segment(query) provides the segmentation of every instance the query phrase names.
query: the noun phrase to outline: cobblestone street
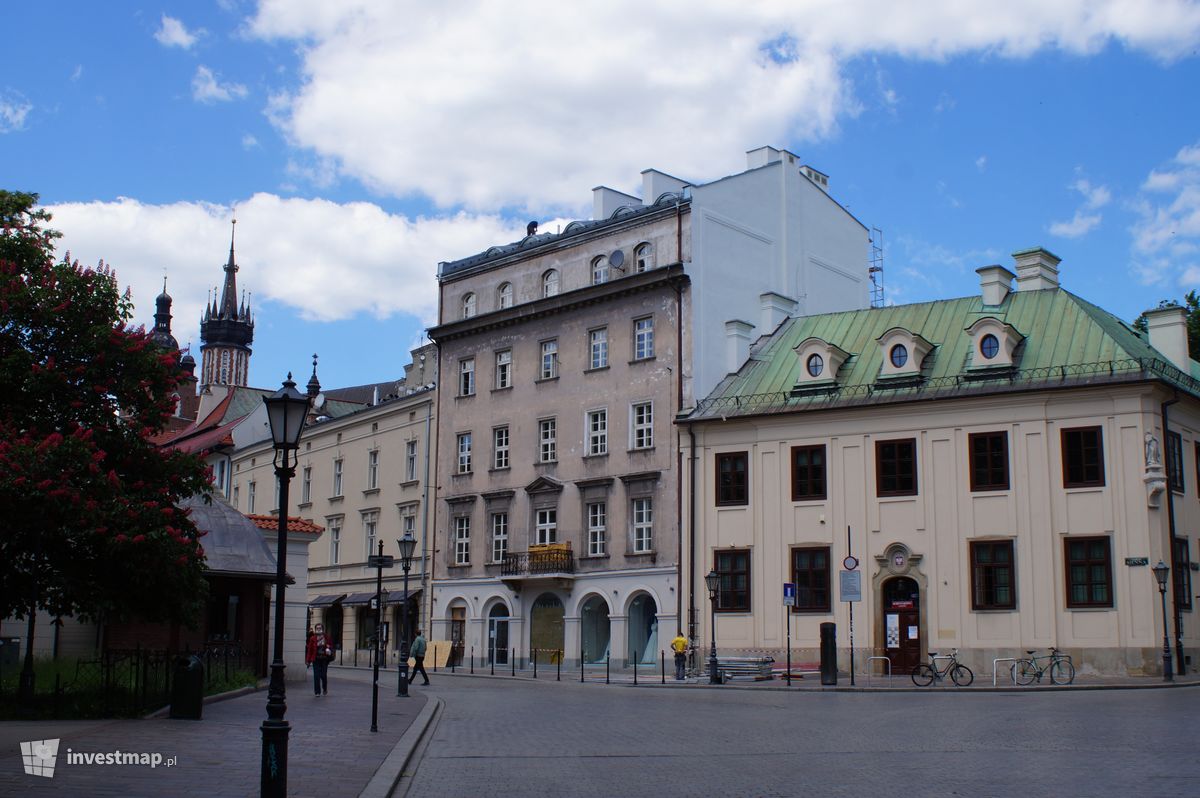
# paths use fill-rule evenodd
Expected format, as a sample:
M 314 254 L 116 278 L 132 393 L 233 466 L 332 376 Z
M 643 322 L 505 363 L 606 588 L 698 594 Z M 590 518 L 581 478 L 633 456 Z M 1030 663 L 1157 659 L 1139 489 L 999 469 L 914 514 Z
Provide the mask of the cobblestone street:
M 1200 688 L 1018 693 L 952 691 L 924 693 L 834 693 L 707 689 L 668 689 L 450 678 L 440 678 L 431 693 L 445 699 L 445 708 L 413 777 L 408 796 L 664 796 L 854 796 L 897 793 L 930 796 L 1054 795 L 1059 796 L 1200 795 L 1200 759 L 1194 750 L 1200 727 Z

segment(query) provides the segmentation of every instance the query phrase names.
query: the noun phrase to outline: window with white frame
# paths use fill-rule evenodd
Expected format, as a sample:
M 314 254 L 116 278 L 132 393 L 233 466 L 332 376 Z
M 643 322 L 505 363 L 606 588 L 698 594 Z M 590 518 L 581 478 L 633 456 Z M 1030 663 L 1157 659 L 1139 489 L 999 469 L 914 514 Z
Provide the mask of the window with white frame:
M 417 478 L 417 441 L 413 440 L 406 442 L 405 469 L 405 477 L 406 481 L 415 481 Z
M 460 371 L 459 396 L 470 396 L 475 394 L 475 360 L 473 357 L 460 360 Z
M 379 460 L 379 450 L 372 450 L 368 452 L 367 477 L 367 489 L 372 490 L 378 488 Z
M 536 540 L 539 545 L 551 544 L 557 542 L 557 510 L 553 508 L 537 509 L 536 518 Z
M 376 550 L 378 526 L 378 511 L 374 511 L 361 514 L 362 518 L 363 530 L 366 548 L 366 556 L 369 557 L 377 553 Z
M 605 502 L 596 502 L 587 504 L 588 530 L 588 556 L 604 556 L 607 552 L 607 507 Z
M 333 490 L 332 497 L 339 497 L 343 495 L 343 458 L 336 458 L 333 463 L 333 482 L 332 486 Z
M 311 502 L 311 489 L 312 467 L 307 465 L 302 471 L 301 492 L 301 503 L 307 504 Z
M 495 372 L 494 387 L 497 389 L 506 389 L 512 387 L 512 351 L 508 349 L 495 352 Z
M 588 456 L 595 456 L 608 454 L 607 437 L 608 428 L 607 419 L 607 410 L 603 408 L 587 412 L 588 448 Z
M 634 320 L 634 360 L 642 360 L 654 357 L 654 326 L 652 316 Z
M 637 498 L 632 501 L 632 517 L 633 547 L 634 553 L 645 553 L 653 550 L 653 507 L 651 498 Z
M 511 283 L 505 282 L 500 285 L 497 292 L 498 304 L 499 309 L 504 309 L 512 306 L 513 302 L 513 288 Z
M 327 518 L 327 528 L 329 532 L 330 540 L 330 564 L 337 565 L 340 561 L 340 540 L 343 521 L 341 517 Z
M 557 448 L 556 444 L 557 432 L 556 418 L 539 420 L 539 462 L 554 462 L 557 458 Z
M 591 264 L 592 274 L 592 284 L 596 285 L 608 282 L 610 273 L 608 257 L 602 255 L 593 259 Z
M 653 406 L 651 402 L 634 403 L 631 408 L 631 443 L 633 449 L 643 449 L 652 448 L 654 444 L 653 425 Z
M 234 507 L 237 507 L 239 503 L 239 497 L 240 489 L 239 485 L 235 484 L 233 488 L 233 502 Z
M 471 292 L 464 295 L 462 302 L 462 313 L 461 318 L 466 319 L 473 318 L 476 314 L 477 302 L 475 293 Z
M 415 537 L 415 527 L 416 517 L 415 506 L 402 511 L 401 518 L 401 528 L 402 536 L 408 536 Z
M 608 367 L 608 342 L 607 327 L 589 331 L 589 368 L 594 370 Z
M 492 562 L 499 563 L 503 561 L 507 553 L 508 547 L 508 512 L 498 512 L 491 515 Z
M 635 248 L 634 265 L 634 273 L 641 273 L 653 268 L 653 246 L 649 243 L 643 243 Z
M 472 436 L 470 432 L 457 434 L 457 473 L 461 474 L 470 473 L 472 469 Z
M 510 467 L 510 440 L 509 427 L 505 425 L 493 429 L 493 469 L 505 469 Z
M 541 356 L 540 379 L 544 380 L 557 378 L 558 374 L 558 345 L 556 339 L 541 342 Z
M 555 270 L 551 269 L 544 273 L 542 280 L 543 292 L 543 297 L 551 297 L 559 294 L 559 273 Z
M 470 561 L 470 516 L 455 516 L 454 565 L 468 565 Z
M 255 511 L 256 487 L 256 482 L 251 480 L 248 484 L 248 507 L 247 512 L 252 515 Z

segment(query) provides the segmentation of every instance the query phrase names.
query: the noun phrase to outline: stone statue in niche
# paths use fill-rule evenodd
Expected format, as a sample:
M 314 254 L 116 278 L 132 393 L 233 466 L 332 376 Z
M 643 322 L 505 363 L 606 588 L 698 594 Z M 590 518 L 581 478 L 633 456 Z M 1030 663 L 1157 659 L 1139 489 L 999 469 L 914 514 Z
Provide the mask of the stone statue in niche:
M 1160 446 L 1156 437 L 1151 432 L 1146 432 L 1144 437 L 1145 457 L 1145 463 L 1147 468 L 1159 466 L 1162 464 Z

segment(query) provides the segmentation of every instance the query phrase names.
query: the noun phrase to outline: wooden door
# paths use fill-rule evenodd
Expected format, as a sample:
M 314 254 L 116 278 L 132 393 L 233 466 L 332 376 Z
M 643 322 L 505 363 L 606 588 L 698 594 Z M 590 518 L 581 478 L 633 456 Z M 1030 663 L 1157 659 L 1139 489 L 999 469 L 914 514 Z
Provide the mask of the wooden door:
M 882 593 L 885 642 L 886 655 L 891 658 L 893 674 L 909 674 L 922 660 L 922 644 L 920 636 L 919 588 L 915 580 L 905 577 L 897 577 L 884 583 Z

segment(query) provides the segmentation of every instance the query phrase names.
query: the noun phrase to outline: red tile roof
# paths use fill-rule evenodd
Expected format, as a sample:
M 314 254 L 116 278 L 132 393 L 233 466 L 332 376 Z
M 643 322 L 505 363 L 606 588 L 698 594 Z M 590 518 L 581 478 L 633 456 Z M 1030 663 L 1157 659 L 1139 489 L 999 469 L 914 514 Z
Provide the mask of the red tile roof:
M 288 516 L 288 531 L 315 533 L 320 533 L 324 531 L 324 527 L 315 523 L 311 520 L 293 516 Z M 278 524 L 276 516 L 272 515 L 250 514 L 246 517 L 260 529 L 278 531 Z

